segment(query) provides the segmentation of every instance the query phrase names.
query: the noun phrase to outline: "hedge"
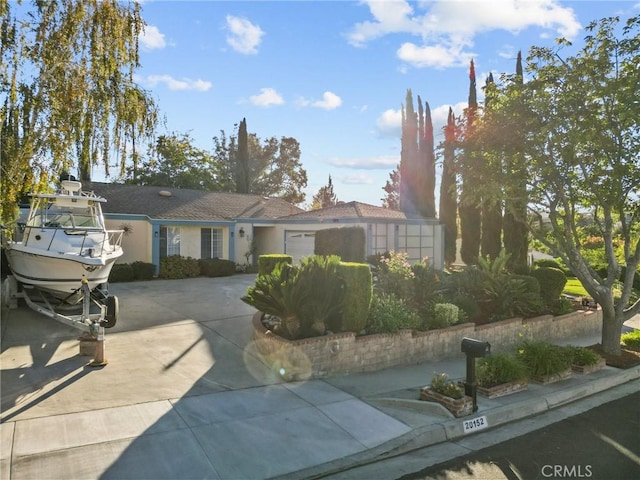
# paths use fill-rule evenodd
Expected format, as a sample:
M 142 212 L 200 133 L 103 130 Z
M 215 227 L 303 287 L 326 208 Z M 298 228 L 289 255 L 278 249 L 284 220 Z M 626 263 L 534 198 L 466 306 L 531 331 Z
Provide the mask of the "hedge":
M 345 262 L 341 262 L 339 266 L 339 273 L 345 283 L 345 295 L 342 316 L 342 330 L 355 332 L 357 335 L 365 328 L 367 321 L 373 293 L 373 284 L 371 272 L 369 266 L 363 263 Z
M 315 236 L 314 251 L 315 255 L 338 255 L 345 262 L 365 263 L 366 236 L 365 231 L 362 227 L 343 227 L 341 228 L 330 228 L 317 231 Z
M 293 258 L 291 255 L 279 254 L 269 254 L 265 255 L 260 255 L 258 258 L 258 275 L 266 275 L 271 273 L 274 269 L 276 265 L 282 262 L 290 264 L 293 264 Z
M 209 258 L 205 259 L 199 259 L 198 262 L 201 276 L 212 277 L 232 276 L 235 272 L 235 264 L 233 261 L 215 258 Z
M 533 270 L 530 275 L 538 280 L 540 288 L 540 295 L 545 305 L 550 306 L 554 304 L 559 298 L 567 282 L 567 278 L 563 271 L 557 268 L 551 267 L 540 267 Z

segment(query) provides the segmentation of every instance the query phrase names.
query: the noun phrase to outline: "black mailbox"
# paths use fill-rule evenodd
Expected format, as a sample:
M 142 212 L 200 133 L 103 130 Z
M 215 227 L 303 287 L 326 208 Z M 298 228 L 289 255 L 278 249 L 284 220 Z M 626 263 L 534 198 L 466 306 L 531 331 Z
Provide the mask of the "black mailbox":
M 475 365 L 476 361 L 475 359 L 479 357 L 484 357 L 490 354 L 491 347 L 489 342 L 485 342 L 465 337 L 461 341 L 461 350 L 466 356 L 466 360 L 467 372 L 465 384 L 465 395 L 472 396 L 473 406 L 473 412 L 478 411 L 477 400 L 477 391 Z
M 489 342 L 484 342 L 466 337 L 462 339 L 461 346 L 461 351 L 468 356 L 476 358 L 477 357 L 484 357 L 490 354 L 491 347 Z

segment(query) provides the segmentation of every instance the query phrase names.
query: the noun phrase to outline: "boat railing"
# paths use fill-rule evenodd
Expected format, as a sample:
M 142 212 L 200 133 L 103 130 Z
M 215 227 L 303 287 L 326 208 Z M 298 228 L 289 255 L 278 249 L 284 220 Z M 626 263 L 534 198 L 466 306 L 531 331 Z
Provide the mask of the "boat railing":
M 114 249 L 121 246 L 122 241 L 124 234 L 124 230 L 120 229 L 118 230 L 107 230 L 108 237 L 109 241 L 109 245 Z
M 61 242 L 63 242 L 64 248 L 64 253 L 69 253 L 81 256 L 95 258 L 99 257 L 106 253 L 110 253 L 121 247 L 124 230 L 99 230 L 88 228 L 54 228 L 26 227 L 26 229 L 33 230 L 29 234 L 24 236 L 24 246 L 33 246 L 32 235 L 36 241 L 43 240 L 42 234 L 52 234 L 46 240 L 48 244 L 44 250 L 51 251 L 51 250 L 60 251 Z M 73 236 L 83 237 L 80 243 L 67 241 Z M 37 246 L 41 248 L 43 245 L 38 242 Z

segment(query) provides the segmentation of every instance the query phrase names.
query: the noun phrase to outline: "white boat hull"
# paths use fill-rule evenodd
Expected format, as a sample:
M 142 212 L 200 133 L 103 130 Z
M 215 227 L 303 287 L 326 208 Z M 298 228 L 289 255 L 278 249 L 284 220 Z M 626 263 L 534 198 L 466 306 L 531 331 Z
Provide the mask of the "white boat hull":
M 72 303 L 80 299 L 74 299 L 73 293 L 78 291 L 81 286 L 83 278 L 87 280 L 91 289 L 95 288 L 104 283 L 108 282 L 108 278 L 114 263 L 122 254 L 122 250 L 119 248 L 108 254 L 98 258 L 91 258 L 87 259 L 76 255 L 59 255 L 53 256 L 21 250 L 16 247 L 6 249 L 7 257 L 14 277 L 22 284 L 35 286 L 50 293 L 58 298 L 64 299 L 68 297 L 67 301 Z
M 88 286 L 91 291 L 108 281 L 110 272 L 115 262 L 123 253 L 121 246 L 123 230 L 106 230 L 101 204 L 107 200 L 81 190 L 81 183 L 71 179 L 61 179 L 59 191 L 53 194 L 45 193 L 34 194 L 30 210 L 25 223 L 5 245 L 6 254 L 13 276 L 19 283 L 45 291 L 67 304 L 76 304 L 84 298 Z

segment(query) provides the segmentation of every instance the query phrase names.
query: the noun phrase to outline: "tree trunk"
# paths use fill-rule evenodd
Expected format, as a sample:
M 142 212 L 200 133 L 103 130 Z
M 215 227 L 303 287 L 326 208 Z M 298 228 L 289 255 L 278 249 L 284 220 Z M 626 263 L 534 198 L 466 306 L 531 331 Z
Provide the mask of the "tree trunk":
M 623 322 L 624 320 L 622 312 L 617 313 L 615 308 L 614 308 L 612 295 L 602 300 L 601 305 L 603 318 L 602 319 L 602 338 L 601 342 L 604 352 L 611 355 L 620 356 L 621 352 L 620 338 L 621 338 Z

